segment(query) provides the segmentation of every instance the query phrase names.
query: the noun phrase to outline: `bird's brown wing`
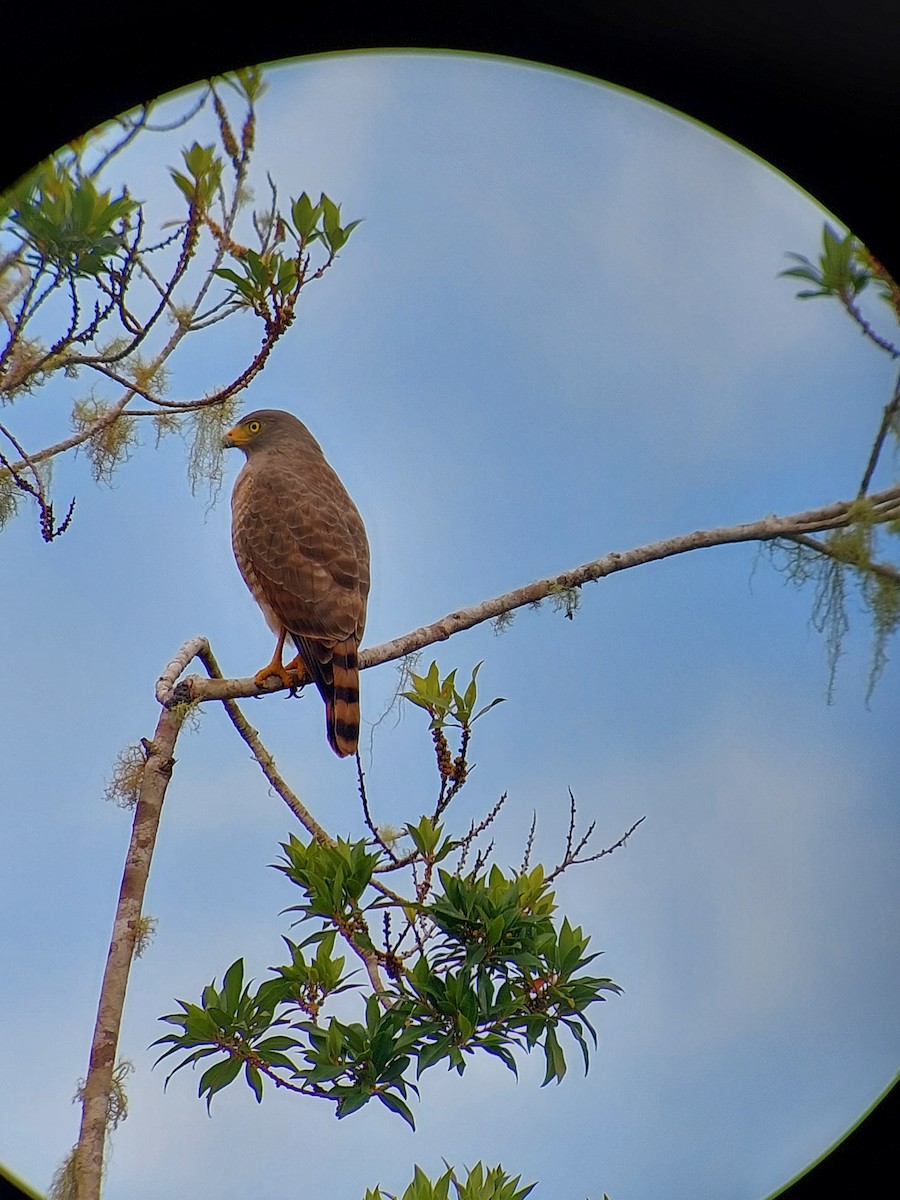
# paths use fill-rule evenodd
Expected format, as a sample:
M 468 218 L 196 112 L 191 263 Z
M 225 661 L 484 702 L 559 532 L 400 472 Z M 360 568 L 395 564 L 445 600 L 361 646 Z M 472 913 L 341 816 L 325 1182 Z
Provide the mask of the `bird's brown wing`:
M 237 480 L 233 496 L 233 544 L 238 567 L 270 624 L 282 626 L 290 633 L 326 704 L 329 742 L 339 755 L 354 753 L 358 739 L 359 713 L 357 649 L 364 630 L 369 579 L 369 553 L 365 530 L 359 513 L 334 471 L 317 450 L 292 450 L 291 454 L 262 453 L 249 457 Z

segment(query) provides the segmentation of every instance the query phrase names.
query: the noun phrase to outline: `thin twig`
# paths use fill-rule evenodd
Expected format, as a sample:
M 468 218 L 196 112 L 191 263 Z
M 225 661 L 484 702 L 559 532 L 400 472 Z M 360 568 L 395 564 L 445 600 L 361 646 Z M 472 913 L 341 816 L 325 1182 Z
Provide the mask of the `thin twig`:
M 858 325 L 865 336 L 875 345 L 895 359 L 900 357 L 900 350 L 885 338 L 881 337 L 864 317 L 853 301 L 851 292 L 847 290 L 838 293 L 839 298 L 845 309 L 850 316 Z
M 380 833 L 371 816 L 361 759 L 357 751 L 356 758 L 358 788 L 365 822 L 372 836 L 374 843 L 381 848 L 393 864 L 397 864 L 399 860 L 392 847 L 387 844 Z
M 258 731 L 251 726 L 236 703 L 226 699 L 223 703 L 230 720 L 241 737 L 245 742 L 271 785 L 310 834 L 318 841 L 328 845 L 335 845 L 334 840 L 315 820 L 310 812 L 280 774 L 275 766 L 274 760 L 259 738 Z M 204 645 L 198 647 L 197 655 L 212 678 L 222 678 L 220 668 L 207 642 L 203 639 Z
M 546 876 L 546 883 L 550 883 L 558 876 L 569 867 L 575 865 L 582 865 L 599 860 L 603 857 L 611 854 L 625 845 L 627 841 L 637 828 L 647 817 L 642 816 L 614 843 L 591 855 L 583 858 L 576 857 L 584 846 L 594 827 L 593 822 L 587 835 L 581 839 L 577 848 L 572 852 L 571 857 L 567 855 L 557 867 Z
M 535 833 L 536 835 L 537 816 L 536 811 L 533 811 L 532 821 L 529 830 L 523 855 L 523 858 L 519 873 L 523 874 L 528 870 L 530 863 L 530 858 L 534 843 Z
M 871 451 L 867 466 L 860 485 L 858 496 L 861 497 L 865 495 L 872 479 L 888 433 L 900 410 L 900 373 L 898 377 L 892 398 L 885 407 L 880 427 Z

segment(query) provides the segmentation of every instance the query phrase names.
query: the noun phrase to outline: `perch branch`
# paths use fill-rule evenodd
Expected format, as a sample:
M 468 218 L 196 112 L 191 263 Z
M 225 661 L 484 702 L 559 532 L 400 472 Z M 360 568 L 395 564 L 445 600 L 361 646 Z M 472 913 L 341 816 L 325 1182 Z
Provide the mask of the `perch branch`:
M 438 621 L 361 652 L 360 667 L 364 669 L 395 660 L 475 626 L 568 589 L 574 589 L 621 571 L 700 549 L 722 545 L 800 537 L 847 525 L 852 519 L 852 501 L 844 501 L 787 516 L 771 516 L 752 522 L 683 534 L 622 552 L 614 551 L 598 559 L 555 576 L 544 578 L 470 607 L 454 611 Z M 156 697 L 164 706 L 187 701 L 225 700 L 252 697 L 284 689 L 275 678 L 259 686 L 252 678 L 230 679 L 205 679 L 194 674 L 176 683 L 179 672 L 167 668 L 157 685 Z M 875 523 L 900 516 L 900 485 L 869 496 Z M 170 666 L 185 659 L 186 646 Z

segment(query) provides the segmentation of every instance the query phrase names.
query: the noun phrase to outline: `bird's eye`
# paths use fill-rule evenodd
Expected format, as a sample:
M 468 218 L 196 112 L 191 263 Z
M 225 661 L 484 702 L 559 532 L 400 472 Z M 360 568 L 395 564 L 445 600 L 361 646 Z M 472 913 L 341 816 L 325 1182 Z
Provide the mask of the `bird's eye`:
M 255 435 L 260 431 L 261 426 L 259 421 L 254 420 L 248 423 L 247 428 L 250 433 Z

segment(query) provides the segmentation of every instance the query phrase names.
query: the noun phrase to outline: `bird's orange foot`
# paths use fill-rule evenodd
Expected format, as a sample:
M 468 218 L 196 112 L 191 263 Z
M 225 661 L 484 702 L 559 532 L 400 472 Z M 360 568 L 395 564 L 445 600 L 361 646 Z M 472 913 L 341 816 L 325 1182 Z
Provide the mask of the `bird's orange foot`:
M 292 693 L 308 681 L 308 676 L 301 656 L 299 654 L 287 664 L 282 665 L 278 658 L 274 659 L 254 675 L 254 683 L 261 688 L 267 680 L 274 677 L 281 681 L 282 686 L 289 689 Z

